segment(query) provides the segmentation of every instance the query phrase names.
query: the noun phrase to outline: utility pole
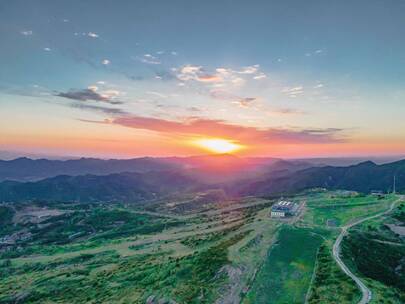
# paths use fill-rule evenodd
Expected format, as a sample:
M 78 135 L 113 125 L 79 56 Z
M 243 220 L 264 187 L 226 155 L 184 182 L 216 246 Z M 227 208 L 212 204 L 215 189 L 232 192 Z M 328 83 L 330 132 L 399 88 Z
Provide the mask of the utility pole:
M 394 175 L 393 186 L 393 194 L 396 194 L 396 175 Z

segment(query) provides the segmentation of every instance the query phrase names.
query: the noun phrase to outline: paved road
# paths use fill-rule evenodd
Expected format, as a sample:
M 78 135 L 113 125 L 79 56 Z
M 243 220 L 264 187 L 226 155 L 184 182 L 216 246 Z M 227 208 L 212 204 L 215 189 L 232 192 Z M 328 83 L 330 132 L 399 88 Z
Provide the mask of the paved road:
M 333 246 L 333 254 L 334 258 L 340 267 L 347 275 L 353 279 L 360 289 L 362 293 L 362 297 L 358 304 L 366 304 L 370 302 L 372 298 L 372 292 L 357 276 L 353 274 L 340 258 L 340 249 L 341 242 L 347 233 L 348 229 L 365 221 L 382 216 L 392 211 L 396 203 L 404 199 L 402 195 L 398 200 L 394 201 L 390 206 L 388 210 L 375 215 L 364 218 L 356 221 L 350 224 L 343 226 L 340 234 L 336 240 Z

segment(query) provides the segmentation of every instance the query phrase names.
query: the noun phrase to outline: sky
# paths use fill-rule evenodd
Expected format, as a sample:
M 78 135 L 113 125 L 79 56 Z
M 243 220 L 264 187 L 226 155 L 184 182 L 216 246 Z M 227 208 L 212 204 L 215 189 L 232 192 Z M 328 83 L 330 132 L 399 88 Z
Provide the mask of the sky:
M 301 0 L 269 1 L 137 1 L 74 0 L 64 1 L 0 1 L 0 150 L 8 153 L 116 158 L 148 156 L 181 156 L 202 154 L 206 151 L 195 142 L 223 139 L 241 148 L 234 153 L 245 156 L 301 157 L 405 155 L 405 1 L 347 1 Z

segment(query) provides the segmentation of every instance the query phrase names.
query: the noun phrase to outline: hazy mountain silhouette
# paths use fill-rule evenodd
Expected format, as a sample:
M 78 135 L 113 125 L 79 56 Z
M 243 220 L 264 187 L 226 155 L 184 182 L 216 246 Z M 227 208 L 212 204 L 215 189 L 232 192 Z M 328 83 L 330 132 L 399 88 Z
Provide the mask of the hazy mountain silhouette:
M 395 162 L 381 165 L 380 166 L 370 161 L 363 162 L 359 164 L 345 167 L 336 167 L 330 166 L 309 168 L 292 173 L 285 176 L 274 176 L 264 180 L 248 184 L 237 193 L 244 195 L 268 195 L 270 194 L 296 192 L 305 189 L 318 187 L 330 189 L 340 189 L 353 190 L 366 193 L 372 190 L 392 191 L 394 174 L 396 177 L 396 185 L 397 191 L 405 191 L 405 160 Z
M 37 200 L 50 201 L 66 201 L 89 202 L 101 201 L 128 202 L 136 202 L 156 198 L 171 193 L 188 191 L 201 189 L 202 185 L 190 178 L 179 173 L 161 171 L 163 172 L 133 173 L 121 173 L 102 176 L 91 175 L 73 176 L 63 175 L 34 182 L 23 182 L 7 181 L 0 183 L 0 201 L 12 201 L 16 202 Z

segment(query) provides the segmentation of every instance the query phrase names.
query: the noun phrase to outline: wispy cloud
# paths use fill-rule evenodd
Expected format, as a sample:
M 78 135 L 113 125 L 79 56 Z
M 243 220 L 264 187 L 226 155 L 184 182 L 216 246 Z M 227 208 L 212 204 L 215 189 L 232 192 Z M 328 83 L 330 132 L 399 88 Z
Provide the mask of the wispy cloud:
M 92 38 L 98 38 L 99 36 L 99 35 L 93 32 L 88 32 L 87 35 L 88 36 Z
M 201 82 L 220 82 L 223 80 L 218 75 L 214 75 L 207 74 L 199 76 L 195 79 Z
M 254 110 L 261 113 L 265 113 L 269 115 L 282 114 L 303 114 L 303 112 L 299 110 L 291 108 L 280 108 L 274 107 L 265 102 L 263 102 L 263 98 L 257 97 L 241 97 L 223 90 L 213 90 L 210 92 L 210 96 L 215 99 L 227 101 L 231 101 L 231 104 L 235 105 L 241 108 L 250 109 Z
M 161 63 L 161 61 L 157 57 L 150 54 L 144 54 L 142 57 L 138 57 L 138 60 L 144 63 L 149 64 L 156 65 L 160 65 Z
M 178 79 L 182 81 L 197 80 L 199 76 L 202 72 L 202 66 L 186 65 L 178 69 L 174 68 L 173 71 L 176 72 L 178 71 L 177 76 Z
M 33 35 L 33 31 L 31 30 L 23 30 L 19 32 L 21 33 L 19 34 L 25 35 L 23 36 L 28 36 Z
M 183 82 L 194 81 L 196 82 L 205 83 L 214 87 L 224 87 L 228 86 L 235 87 L 240 87 L 244 85 L 248 79 L 260 80 L 266 78 L 266 74 L 260 71 L 260 65 L 255 65 L 243 67 L 239 69 L 235 69 L 220 67 L 213 69 L 207 69 L 201 66 L 197 65 L 186 65 L 179 68 L 174 68 L 173 71 L 177 78 L 179 80 Z
M 305 114 L 304 112 L 296 109 L 290 108 L 280 108 L 276 109 L 273 109 L 272 112 L 282 114 Z
M 146 93 L 150 95 L 151 95 L 161 98 L 167 98 L 168 96 L 164 94 L 154 91 L 147 91 Z
M 258 80 L 264 79 L 268 77 L 263 73 L 260 74 L 255 76 L 254 75 L 253 79 Z
M 245 67 L 240 70 L 241 71 L 236 71 L 237 73 L 242 74 L 256 74 L 258 71 L 260 66 L 256 64 L 257 65 L 249 66 Z
M 188 107 L 187 110 L 191 112 L 200 112 L 203 110 L 198 107 L 192 106 L 193 107 Z
M 247 108 L 251 106 L 252 104 L 256 99 L 257 98 L 253 98 L 247 97 L 248 98 L 244 98 L 234 101 L 233 102 L 233 103 L 238 105 L 239 106 L 243 108 Z
M 210 96 L 215 99 L 229 101 L 233 104 L 235 104 L 241 107 L 246 108 L 250 107 L 252 104 L 257 98 L 255 97 L 242 97 L 235 95 L 223 90 L 213 90 L 210 92 Z
M 116 99 L 120 94 L 120 92 L 116 90 L 105 90 L 98 93 L 98 86 L 90 86 L 86 89 L 76 90 L 71 90 L 67 92 L 60 92 L 55 95 L 61 97 L 62 97 L 74 100 L 83 101 L 99 101 L 117 105 L 124 103 Z
M 228 123 L 222 120 L 216 120 L 193 117 L 186 118 L 182 121 L 174 121 L 148 117 L 129 115 L 113 118 L 109 123 L 124 126 L 131 128 L 149 130 L 165 134 L 188 136 L 205 136 L 231 138 L 242 142 L 251 143 L 324 143 L 342 142 L 344 139 L 341 135 L 342 129 L 335 128 L 319 129 L 303 129 L 297 130 L 277 128 L 257 129 L 259 128 L 237 125 Z
M 105 106 L 92 105 L 80 103 L 74 102 L 76 103 L 73 103 L 69 104 L 70 107 L 78 109 L 93 111 L 99 112 L 104 114 L 113 115 L 126 115 L 129 113 L 121 109 L 115 108 L 103 107 Z
M 281 92 L 287 95 L 288 97 L 293 98 L 297 97 L 298 96 L 303 94 L 304 92 L 304 87 L 300 85 L 301 86 L 290 87 L 286 87 L 281 90 Z
M 305 56 L 308 57 L 314 56 L 316 55 L 320 55 L 324 53 L 325 52 L 324 49 L 316 49 L 316 50 L 309 52 L 305 53 Z

